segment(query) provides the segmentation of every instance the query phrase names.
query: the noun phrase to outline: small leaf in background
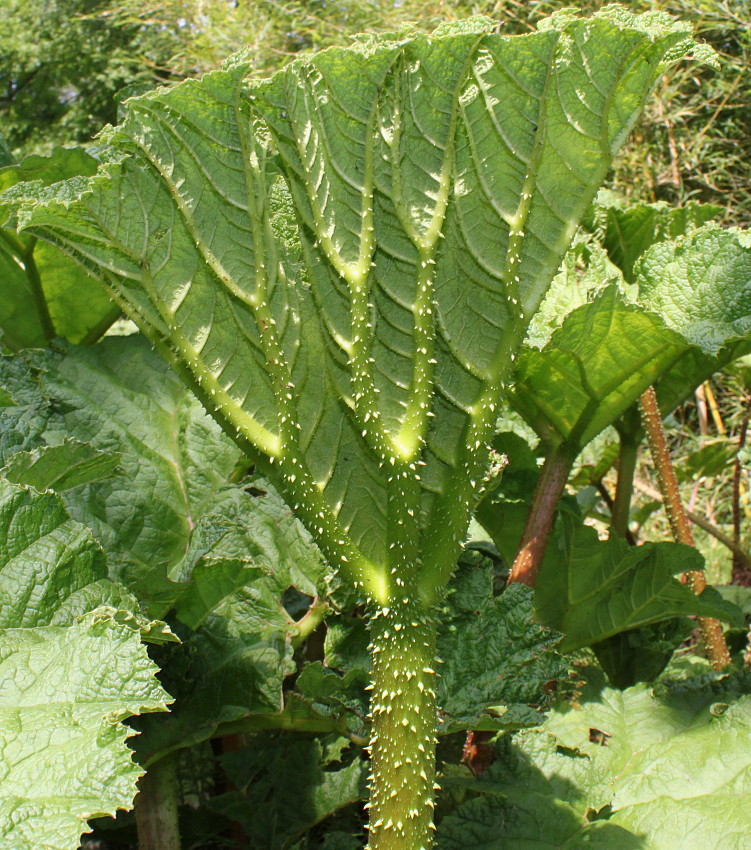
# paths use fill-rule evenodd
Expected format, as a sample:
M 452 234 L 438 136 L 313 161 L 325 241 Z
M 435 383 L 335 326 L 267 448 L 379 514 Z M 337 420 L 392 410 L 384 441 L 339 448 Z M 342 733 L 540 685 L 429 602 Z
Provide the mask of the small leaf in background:
M 627 281 L 635 282 L 634 264 L 655 243 L 679 237 L 719 217 L 724 211 L 723 207 L 710 204 L 702 204 L 690 201 L 681 207 L 672 207 L 665 202 L 648 203 L 634 203 L 607 190 L 601 190 L 582 225 L 595 234 L 608 253 L 613 263 L 621 269 Z
M 609 286 L 598 294 L 593 301 L 571 312 L 541 351 L 526 348 L 520 357 L 510 401 L 548 446 L 556 446 L 564 441 L 581 448 L 616 419 L 665 371 L 685 352 L 688 346 L 679 334 L 667 328 L 659 316 L 625 300 L 616 286 Z
M 726 602 L 710 587 L 698 597 L 674 576 L 686 571 L 703 569 L 703 559 L 695 549 L 671 542 L 649 543 L 634 548 L 616 536 L 601 542 L 595 529 L 578 523 L 571 517 L 565 518 L 563 535 L 547 553 L 540 570 L 535 593 L 535 610 L 540 621 L 566 635 L 561 644 L 562 651 L 572 651 L 623 631 L 678 616 L 695 615 L 737 621 L 740 611 Z
M 679 462 L 675 464 L 675 470 L 679 481 L 687 481 L 694 480 L 704 477 L 713 477 L 725 471 L 731 464 L 737 455 L 738 449 L 737 443 L 726 438 L 721 439 L 703 439 L 700 446 Z
M 545 686 L 567 676 L 569 662 L 555 651 L 561 635 L 534 623 L 532 615 L 532 591 L 523 585 L 512 585 L 499 595 L 494 594 L 494 573 L 488 562 L 478 557 L 476 563 L 466 564 L 453 579 L 445 615 L 442 619 L 438 641 L 438 656 L 445 662 L 440 665 L 437 694 L 442 730 L 512 728 L 540 723 L 540 716 L 530 705 L 544 706 L 548 702 L 550 689 Z
M 131 808 L 141 770 L 134 762 L 126 741 L 134 732 L 121 722 L 140 713 L 166 710 L 170 698 L 156 680 L 157 667 L 148 657 L 138 631 L 113 620 L 107 612 L 94 612 L 64 627 L 10 628 L 0 630 L 0 745 L 4 757 L 0 782 L 0 845 L 17 850 L 77 850 L 88 818 Z
M 67 441 L 59 445 L 41 447 L 30 452 L 17 452 L 0 472 L 8 481 L 33 487 L 39 491 L 50 490 L 60 493 L 75 487 L 108 479 L 116 473 L 120 458 L 119 454 L 99 451 L 88 444 L 75 441 Z
M 311 701 L 315 709 L 331 710 L 345 717 L 359 718 L 360 731 L 364 731 L 364 723 L 368 713 L 368 699 L 365 688 L 370 682 L 369 671 L 355 668 L 342 675 L 317 661 L 305 665 L 296 682 L 296 689 L 301 696 Z
M 682 335 L 687 341 L 712 355 L 736 339 L 747 337 L 751 329 L 751 288 L 747 285 L 751 277 L 751 248 L 747 235 L 735 230 L 724 230 L 709 225 L 690 235 L 674 241 L 657 243 L 636 264 L 640 303 L 663 316 L 668 326 Z
M 44 345 L 57 335 L 75 343 L 96 341 L 120 314 L 120 310 L 92 277 L 55 246 L 30 237 L 16 234 L 14 230 L 6 228 L 7 212 L 0 201 L 0 322 L 5 344 L 13 350 Z M 18 164 L 8 164 L 0 168 L 0 193 L 24 181 L 31 181 L 40 188 L 74 176 L 92 176 L 96 171 L 98 162 L 81 148 L 57 148 L 48 156 L 29 155 Z
M 237 789 L 212 800 L 209 806 L 242 824 L 247 837 L 249 850 L 280 850 L 289 846 L 293 840 L 320 822 L 347 807 L 364 799 L 367 764 L 359 757 L 359 751 L 349 753 L 348 760 L 338 767 L 324 764 L 324 749 L 322 740 L 300 734 L 268 735 L 254 737 L 245 749 L 224 756 L 223 761 L 228 777 Z
M 676 650 L 691 637 L 696 622 L 686 617 L 677 617 L 672 619 L 617 633 L 602 641 L 593 643 L 590 647 L 607 676 L 609 683 L 615 687 L 624 689 L 640 682 L 653 681 L 664 670 L 673 657 Z

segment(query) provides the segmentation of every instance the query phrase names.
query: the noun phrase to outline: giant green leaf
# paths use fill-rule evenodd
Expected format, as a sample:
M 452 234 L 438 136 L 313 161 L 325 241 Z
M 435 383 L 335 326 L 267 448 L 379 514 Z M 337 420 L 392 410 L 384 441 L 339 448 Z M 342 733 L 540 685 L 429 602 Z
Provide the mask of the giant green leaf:
M 736 615 L 710 588 L 697 597 L 690 588 L 675 577 L 684 571 L 703 569 L 703 559 L 695 549 L 674 543 L 649 543 L 634 548 L 616 536 L 601 542 L 595 529 L 581 524 L 570 516 L 563 518 L 563 534 L 554 541 L 554 549 L 548 552 L 541 566 L 536 587 L 535 605 L 540 621 L 566 635 L 560 647 L 564 650 L 573 650 L 602 640 L 619 632 L 682 615 L 693 615 L 731 619 Z
M 19 236 L 3 226 L 7 217 L 0 202 L 0 324 L 5 344 L 12 349 L 43 345 L 55 336 L 62 336 L 73 342 L 92 341 L 104 332 L 119 314 L 119 310 L 90 276 L 58 249 L 31 236 Z M 0 168 L 0 192 L 22 181 L 33 181 L 41 187 L 77 175 L 93 175 L 98 163 L 81 148 L 56 148 L 50 156 L 30 155 L 17 164 L 8 164 Z
M 608 804 L 614 810 L 610 821 L 644 837 L 643 847 L 647 850 L 670 850 L 677 846 L 744 848 L 751 826 L 746 802 L 751 765 L 749 739 L 751 732 L 751 698 L 722 693 L 722 687 L 694 692 L 685 689 L 668 695 L 656 695 L 649 687 L 640 685 L 622 692 L 609 689 L 573 708 L 552 715 L 545 725 L 560 747 L 589 760 L 584 789 L 584 804 L 596 809 Z
M 653 86 L 669 66 L 690 52 L 708 57 L 691 39 L 688 28 L 663 15 L 637 16 L 613 5 L 584 21 L 565 11 L 526 37 L 505 37 L 486 19 L 469 19 L 426 36 L 406 32 L 368 38 L 352 46 L 301 58 L 267 80 L 250 80 L 241 56 L 205 78 L 130 99 L 124 123 L 106 134 L 105 164 L 95 176 L 11 193 L 20 231 L 63 249 L 87 268 L 181 374 L 218 421 L 272 476 L 331 562 L 372 605 L 374 687 L 380 704 L 373 707 L 373 847 L 381 835 L 402 835 L 406 847 L 424 847 L 432 820 L 434 607 L 449 579 L 483 481 L 500 396 L 518 349 L 587 206 Z M 410 764 L 410 800 L 396 789 L 405 764 Z
M 93 272 L 188 380 L 228 430 L 273 458 L 301 515 L 319 532 L 335 562 L 364 569 L 362 559 L 381 568 L 389 562 L 388 475 L 381 465 L 392 458 L 422 491 L 425 513 L 409 523 L 426 530 L 434 561 L 452 559 L 471 511 L 473 470 L 483 466 L 482 438 L 490 432 L 498 386 L 580 219 L 659 73 L 691 48 L 686 29 L 660 16 L 637 17 L 613 6 L 587 21 L 560 15 L 538 33 L 517 39 L 489 33 L 490 22 L 479 20 L 447 28 L 434 36 L 390 36 L 301 59 L 266 81 L 248 82 L 242 62 L 230 63 L 226 70 L 132 100 L 125 123 L 109 135 L 111 162 L 95 177 L 60 184 L 56 198 L 30 191 L 18 201 L 18 219 L 25 230 L 63 248 Z
M 107 613 L 95 612 L 69 625 L 0 629 L 0 744 L 3 754 L 3 768 L 0 780 L 0 845 L 15 850 L 77 850 L 87 819 L 131 807 L 140 771 L 125 740 L 134 733 L 121 722 L 138 713 L 165 710 L 170 699 L 155 678 L 157 668 L 148 657 L 137 631 L 112 619 Z

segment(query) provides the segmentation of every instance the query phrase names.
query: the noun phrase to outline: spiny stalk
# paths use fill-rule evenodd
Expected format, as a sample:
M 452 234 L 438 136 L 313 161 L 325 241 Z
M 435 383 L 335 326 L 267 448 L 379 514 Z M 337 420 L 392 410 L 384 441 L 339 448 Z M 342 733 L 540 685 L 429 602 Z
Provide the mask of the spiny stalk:
M 676 541 L 694 547 L 694 540 L 690 524 L 683 507 L 678 484 L 662 425 L 662 419 L 654 387 L 649 387 L 642 395 L 640 401 L 642 419 L 651 453 L 671 530 Z M 720 670 L 729 665 L 731 661 L 721 624 L 715 618 L 699 617 L 698 622 L 709 659 L 715 669 Z M 684 574 L 683 579 L 698 596 L 707 587 L 704 571 L 691 571 Z

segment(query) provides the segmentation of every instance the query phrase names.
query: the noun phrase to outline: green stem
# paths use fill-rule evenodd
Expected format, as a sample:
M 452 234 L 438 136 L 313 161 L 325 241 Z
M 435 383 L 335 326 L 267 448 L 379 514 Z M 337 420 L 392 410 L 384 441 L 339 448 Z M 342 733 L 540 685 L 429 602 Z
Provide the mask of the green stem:
M 577 452 L 566 444 L 561 444 L 549 453 L 542 468 L 517 554 L 509 576 L 509 583 L 521 583 L 534 588 L 538 571 L 542 561 L 555 518 L 558 503 L 564 491 L 567 480 Z
M 638 443 L 631 433 L 621 432 L 620 437 L 620 448 L 617 465 L 617 480 L 615 498 L 611 510 L 611 526 L 614 533 L 624 539 L 628 537 L 630 509 L 633 496 L 633 485 L 638 455 Z
M 181 844 L 178 817 L 178 787 L 175 756 L 164 759 L 150 768 L 139 780 L 139 792 L 135 801 L 135 811 L 139 850 L 180 850 Z
M 33 255 L 36 240 L 34 239 L 23 255 L 23 260 L 29 282 L 30 289 L 44 337 L 49 342 L 55 338 L 56 334 L 50 314 L 41 279 Z
M 431 611 L 406 595 L 389 607 L 376 608 L 370 618 L 371 650 L 373 660 L 372 697 L 370 826 L 369 850 L 428 850 L 432 845 L 434 784 L 435 780 L 435 675 L 432 666 L 435 662 L 436 622 Z
M 292 647 L 297 648 L 321 625 L 330 609 L 329 603 L 318 599 L 315 599 L 306 613 L 300 620 L 296 621 L 294 625 L 297 630 L 296 634 L 292 637 L 291 641 Z

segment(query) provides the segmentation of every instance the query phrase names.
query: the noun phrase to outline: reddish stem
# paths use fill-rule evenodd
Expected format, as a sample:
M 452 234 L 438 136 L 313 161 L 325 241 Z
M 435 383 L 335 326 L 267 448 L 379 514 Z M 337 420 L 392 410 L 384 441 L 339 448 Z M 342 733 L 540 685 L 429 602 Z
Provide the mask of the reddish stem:
M 683 506 L 677 480 L 667 444 L 662 423 L 662 418 L 654 388 L 650 387 L 642 395 L 640 401 L 642 419 L 656 472 L 666 512 L 674 538 L 677 542 L 694 547 L 694 540 L 690 523 Z M 720 670 L 731 663 L 721 624 L 714 618 L 699 617 L 698 622 L 710 662 L 715 669 Z M 682 580 L 689 585 L 695 594 L 700 595 L 706 586 L 704 571 L 690 571 L 683 574 Z
M 740 548 L 741 534 L 741 522 L 740 489 L 742 470 L 742 465 L 738 456 L 736 456 L 734 469 L 732 499 L 733 521 L 733 540 L 736 546 Z M 733 583 L 747 585 L 749 581 L 749 572 L 739 555 L 733 554 Z M 746 408 L 741 425 L 738 441 L 738 455 L 745 446 L 751 413 L 751 398 L 746 398 Z
M 552 529 L 558 503 L 564 491 L 575 455 L 568 447 L 562 445 L 551 452 L 546 459 L 541 471 L 518 551 L 509 576 L 509 583 L 521 583 L 531 587 L 535 586 L 537 574 L 543 558 L 550 533 Z

